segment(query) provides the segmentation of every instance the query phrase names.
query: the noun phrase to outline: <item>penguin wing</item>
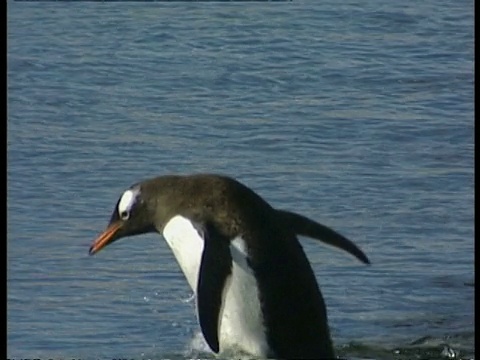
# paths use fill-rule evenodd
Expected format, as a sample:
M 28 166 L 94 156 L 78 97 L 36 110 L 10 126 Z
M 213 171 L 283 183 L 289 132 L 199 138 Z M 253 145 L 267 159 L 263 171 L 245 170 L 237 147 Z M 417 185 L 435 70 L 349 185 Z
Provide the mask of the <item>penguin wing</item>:
M 230 243 L 229 239 L 221 234 L 212 226 L 208 225 L 201 231 L 204 239 L 204 246 L 201 258 L 197 287 L 197 307 L 200 326 L 205 339 L 210 347 L 215 353 L 219 353 L 219 326 L 220 312 L 222 307 L 225 284 L 232 271 L 232 259 L 229 247 Z
M 316 239 L 328 244 L 344 250 L 348 252 L 364 263 L 366 264 L 370 264 L 370 262 L 366 255 L 351 241 L 342 235 L 326 226 L 316 222 L 304 216 L 288 211 L 275 209 L 280 221 L 280 222 L 291 228 L 296 234 Z

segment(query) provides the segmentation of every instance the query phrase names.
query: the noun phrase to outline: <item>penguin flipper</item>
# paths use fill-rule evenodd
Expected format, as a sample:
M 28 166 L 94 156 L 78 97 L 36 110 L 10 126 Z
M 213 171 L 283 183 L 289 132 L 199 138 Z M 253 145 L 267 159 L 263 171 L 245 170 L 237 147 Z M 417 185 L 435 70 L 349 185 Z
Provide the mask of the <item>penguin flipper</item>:
M 360 248 L 347 238 L 328 227 L 312 220 L 306 217 L 289 211 L 276 209 L 277 214 L 279 217 L 281 222 L 288 226 L 298 235 L 304 236 L 319 240 L 325 243 L 336 247 L 348 252 L 364 263 L 370 265 L 370 261 Z
M 203 233 L 204 243 L 204 247 L 201 259 L 197 287 L 197 305 L 199 321 L 204 338 L 209 346 L 215 353 L 219 353 L 219 319 L 223 301 L 224 289 L 226 282 L 232 271 L 232 260 L 229 245 L 229 240 L 218 232 L 213 226 L 207 226 Z

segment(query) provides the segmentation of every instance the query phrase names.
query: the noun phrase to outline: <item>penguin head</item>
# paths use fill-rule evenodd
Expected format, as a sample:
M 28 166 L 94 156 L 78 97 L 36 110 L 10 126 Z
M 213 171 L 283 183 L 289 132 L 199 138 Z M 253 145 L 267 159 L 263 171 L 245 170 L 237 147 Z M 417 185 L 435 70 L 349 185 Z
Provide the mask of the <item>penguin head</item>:
M 119 199 L 113 211 L 109 224 L 102 234 L 97 237 L 92 244 L 89 250 L 89 254 L 93 255 L 109 244 L 124 237 L 138 235 L 156 231 L 154 224 L 152 210 L 147 198 L 139 185 L 134 185 L 126 190 Z

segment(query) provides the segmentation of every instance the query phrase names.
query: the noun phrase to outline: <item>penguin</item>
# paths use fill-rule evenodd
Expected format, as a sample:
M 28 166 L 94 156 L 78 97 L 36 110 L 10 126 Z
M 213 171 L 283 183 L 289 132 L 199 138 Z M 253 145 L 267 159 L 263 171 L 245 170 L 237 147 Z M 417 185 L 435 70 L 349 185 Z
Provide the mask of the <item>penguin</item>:
M 189 285 L 195 294 L 197 315 L 201 331 L 210 349 L 217 354 L 231 348 L 240 350 L 256 357 L 284 359 L 333 359 L 335 354 L 328 323 L 326 306 L 314 273 L 297 236 L 310 237 L 347 251 L 365 264 L 370 264 L 369 259 L 355 244 L 337 232 L 306 217 L 289 211 L 274 208 L 255 192 L 232 177 L 215 174 L 195 174 L 191 175 L 164 175 L 134 184 L 124 192 L 118 200 L 106 229 L 94 240 L 88 252 L 92 255 L 121 238 L 153 232 L 161 234 L 171 249 Z

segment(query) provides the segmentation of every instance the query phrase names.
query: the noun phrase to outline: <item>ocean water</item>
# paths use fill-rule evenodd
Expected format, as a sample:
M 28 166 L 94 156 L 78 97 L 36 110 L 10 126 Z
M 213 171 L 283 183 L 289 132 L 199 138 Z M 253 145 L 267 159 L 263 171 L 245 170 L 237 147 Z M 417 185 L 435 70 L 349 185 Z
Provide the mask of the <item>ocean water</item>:
M 8 2 L 7 23 L 8 120 L 7 125 L 7 357 L 11 359 L 39 358 L 124 359 L 178 359 L 211 357 L 199 331 L 191 292 L 163 238 L 155 234 L 121 240 L 91 258 L 88 254 L 89 243 L 104 229 L 119 196 L 131 183 L 161 174 L 209 172 L 228 174 L 245 183 L 276 207 L 297 211 L 341 232 L 364 250 L 373 264 L 365 266 L 349 255 L 309 239 L 300 239 L 313 266 L 327 304 L 332 335 L 338 355 L 348 359 L 474 359 L 474 149 L 473 2 L 452 0 L 387 2 L 376 0 L 325 1 L 230 3 Z

